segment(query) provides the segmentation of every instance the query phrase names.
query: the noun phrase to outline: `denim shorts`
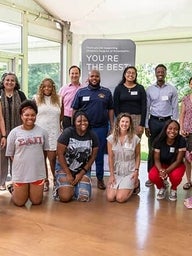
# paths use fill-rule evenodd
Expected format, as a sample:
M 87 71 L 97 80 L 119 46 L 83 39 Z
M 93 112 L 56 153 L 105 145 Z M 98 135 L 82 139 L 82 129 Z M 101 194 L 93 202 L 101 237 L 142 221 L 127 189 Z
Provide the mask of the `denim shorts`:
M 82 181 L 78 182 L 75 186 L 72 185 L 67 181 L 62 182 L 61 179 L 62 178 L 66 177 L 68 175 L 65 173 L 61 172 L 61 169 L 59 168 L 55 170 L 55 177 L 56 181 L 54 191 L 55 194 L 57 194 L 57 190 L 62 187 L 74 187 L 74 194 L 73 198 L 77 200 L 81 197 L 83 196 L 86 199 L 83 201 L 89 201 L 91 197 L 91 192 L 92 188 L 91 181 L 91 171 L 86 172 L 85 177 L 88 178 L 89 182 Z

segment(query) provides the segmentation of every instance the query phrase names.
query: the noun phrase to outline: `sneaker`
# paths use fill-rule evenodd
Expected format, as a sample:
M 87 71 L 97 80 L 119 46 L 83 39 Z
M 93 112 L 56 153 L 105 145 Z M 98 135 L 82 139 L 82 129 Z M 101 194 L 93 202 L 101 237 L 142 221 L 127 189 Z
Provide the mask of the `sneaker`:
M 106 187 L 103 180 L 98 180 L 97 183 L 97 187 L 102 190 L 105 190 L 106 188 Z
M 160 200 L 164 199 L 166 196 L 166 189 L 165 188 L 161 188 L 158 193 L 157 195 L 157 199 Z
M 145 183 L 146 188 L 147 187 L 149 187 L 153 186 L 153 183 L 149 180 L 148 179 Z
M 10 193 L 11 195 L 13 192 L 13 184 L 8 184 L 7 187 L 7 189 Z
M 169 200 L 174 201 L 178 200 L 177 199 L 177 192 L 178 191 L 174 190 L 171 189 L 169 197 Z

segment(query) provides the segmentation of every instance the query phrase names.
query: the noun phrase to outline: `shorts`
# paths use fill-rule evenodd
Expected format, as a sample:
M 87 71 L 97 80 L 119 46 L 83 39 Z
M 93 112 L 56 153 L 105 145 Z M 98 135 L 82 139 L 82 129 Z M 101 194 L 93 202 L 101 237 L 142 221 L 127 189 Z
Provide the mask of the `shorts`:
M 132 175 L 133 173 L 129 174 L 125 176 L 114 175 L 116 176 L 115 177 L 116 183 L 113 185 L 111 185 L 111 188 L 116 189 L 134 189 L 135 185 L 135 181 L 132 177 Z
M 42 180 L 38 180 L 33 182 L 25 183 L 21 183 L 13 182 L 13 183 L 16 187 L 20 187 L 26 184 L 31 184 L 35 185 L 40 186 L 44 184 L 45 180 L 44 179 Z
M 85 172 L 87 173 L 83 175 L 88 178 L 89 182 L 82 181 L 78 182 L 75 186 L 71 185 L 70 183 L 66 181 L 62 182 L 61 179 L 62 178 L 67 176 L 67 174 L 59 171 L 61 171 L 62 170 L 57 170 L 60 168 L 58 168 L 55 172 L 55 177 L 56 181 L 54 191 L 55 194 L 57 194 L 57 190 L 62 187 L 74 187 L 74 194 L 73 198 L 77 200 L 82 196 L 87 199 L 83 200 L 85 201 L 89 201 L 91 197 L 92 187 L 91 182 L 91 171 Z

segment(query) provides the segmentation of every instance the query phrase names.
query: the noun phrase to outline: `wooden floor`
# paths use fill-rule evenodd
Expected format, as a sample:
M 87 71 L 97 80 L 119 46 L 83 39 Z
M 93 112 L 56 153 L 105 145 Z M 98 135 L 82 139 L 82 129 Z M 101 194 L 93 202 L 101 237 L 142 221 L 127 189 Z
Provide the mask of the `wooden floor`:
M 181 256 L 190 255 L 192 251 L 192 210 L 187 209 L 183 204 L 184 199 L 192 194 L 192 190 L 185 192 L 180 185 L 178 192 L 178 202 L 170 202 L 169 200 L 157 201 L 155 187 L 147 188 L 143 185 L 146 179 L 146 166 L 142 163 L 141 170 L 141 192 L 138 196 L 134 196 L 126 203 L 122 204 L 114 203 L 110 203 L 106 201 L 105 192 L 97 190 L 95 176 L 93 179 L 93 196 L 92 201 L 88 203 L 72 202 L 66 204 L 51 200 L 51 191 L 45 194 L 45 199 L 41 206 L 31 206 L 28 203 L 26 207 L 21 208 L 14 206 L 10 200 L 10 194 L 6 191 L 0 193 L 0 256 L 29 256 L 33 255 L 40 256 L 58 256 L 62 255 L 67 256 L 130 256 L 134 255 L 159 256 Z

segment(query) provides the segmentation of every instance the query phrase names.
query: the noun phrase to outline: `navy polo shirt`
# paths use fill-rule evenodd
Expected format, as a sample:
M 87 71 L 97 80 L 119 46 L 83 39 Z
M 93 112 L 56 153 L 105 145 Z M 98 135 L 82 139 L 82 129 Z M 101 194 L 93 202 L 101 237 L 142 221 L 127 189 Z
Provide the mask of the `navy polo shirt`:
M 72 103 L 72 108 L 75 110 L 81 110 L 85 112 L 88 116 L 90 123 L 91 127 L 94 128 L 100 127 L 104 127 L 108 126 L 109 118 L 108 114 L 108 110 L 113 109 L 113 103 L 111 91 L 107 88 L 100 86 L 96 88 L 93 87 L 89 85 L 87 87 L 79 89 L 76 94 Z

